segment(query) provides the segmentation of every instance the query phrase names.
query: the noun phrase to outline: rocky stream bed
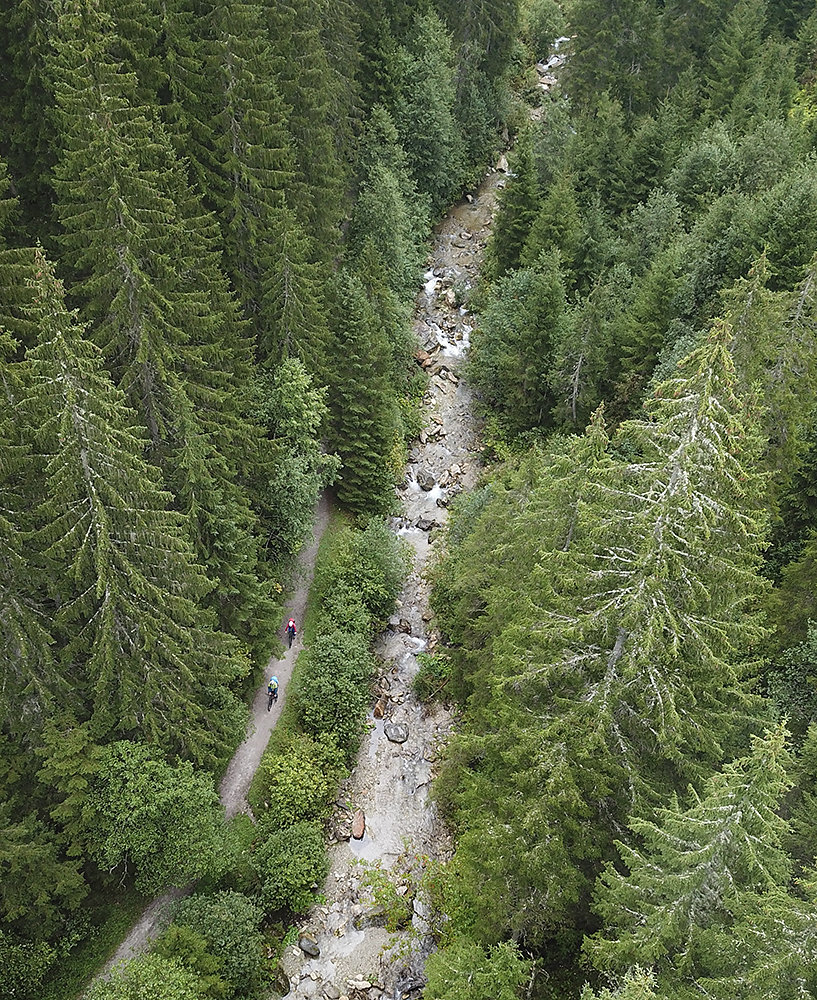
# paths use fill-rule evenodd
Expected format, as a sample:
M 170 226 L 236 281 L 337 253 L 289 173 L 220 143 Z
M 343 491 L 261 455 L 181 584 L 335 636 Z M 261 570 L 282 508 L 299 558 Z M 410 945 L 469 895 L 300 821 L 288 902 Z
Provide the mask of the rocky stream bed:
M 417 361 L 430 376 L 424 398 L 425 427 L 410 453 L 405 479 L 398 489 L 401 513 L 391 521 L 393 529 L 411 543 L 414 561 L 395 614 L 376 646 L 381 669 L 366 734 L 354 769 L 340 790 L 332 822 L 331 868 L 323 890 L 324 901 L 299 924 L 298 944 L 287 948 L 282 963 L 290 1000 L 312 997 L 355 1000 L 411 1000 L 422 992 L 424 963 L 431 947 L 428 902 L 413 894 L 411 874 L 423 855 L 444 859 L 451 851 L 450 839 L 428 798 L 435 762 L 452 725 L 449 713 L 437 703 L 427 709 L 413 692 L 412 683 L 418 669 L 417 654 L 433 651 L 437 643 L 425 570 L 437 544 L 451 498 L 475 485 L 479 464 L 479 440 L 469 392 L 457 373 L 469 345 L 470 317 L 461 300 L 476 278 L 495 207 L 497 190 L 506 182 L 503 170 L 488 174 L 477 193 L 453 209 L 435 231 L 433 252 L 417 299 L 414 326 L 419 345 Z M 407 925 L 393 934 L 387 929 L 385 908 L 375 901 L 364 876 L 366 865 L 377 865 L 397 883 L 396 894 L 407 899 Z

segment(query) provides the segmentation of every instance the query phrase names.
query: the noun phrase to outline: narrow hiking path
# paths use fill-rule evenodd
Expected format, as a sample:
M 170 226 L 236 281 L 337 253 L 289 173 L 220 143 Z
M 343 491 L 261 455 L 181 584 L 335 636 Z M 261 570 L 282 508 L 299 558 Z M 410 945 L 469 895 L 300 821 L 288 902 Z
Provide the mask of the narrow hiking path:
M 414 327 L 421 348 L 416 359 L 430 374 L 424 404 L 426 426 L 410 452 L 405 478 L 398 489 L 400 515 L 392 519 L 393 530 L 410 542 L 413 560 L 395 615 L 376 645 L 380 666 L 369 723 L 355 767 L 340 790 L 331 824 L 330 872 L 323 889 L 324 902 L 299 923 L 299 944 L 286 949 L 281 965 L 290 985 L 287 999 L 406 1000 L 420 996 L 424 983 L 424 962 L 432 946 L 426 901 L 412 895 L 422 855 L 445 859 L 451 851 L 449 837 L 428 797 L 436 758 L 451 729 L 451 715 L 440 704 L 422 705 L 411 686 L 418 669 L 417 654 L 433 651 L 437 643 L 429 601 L 430 586 L 425 571 L 439 540 L 451 498 L 474 485 L 478 476 L 480 443 L 470 392 L 457 373 L 469 345 L 470 317 L 459 299 L 475 283 L 495 209 L 497 190 L 506 183 L 503 171 L 491 171 L 474 197 L 455 206 L 435 230 L 430 266 L 416 300 Z M 379 865 L 398 884 L 394 898 L 406 900 L 407 926 L 395 935 L 386 929 L 388 915 L 367 890 L 361 863 Z M 353 819 L 365 818 L 365 831 L 360 839 L 352 838 Z
M 269 740 L 270 735 L 285 705 L 287 688 L 301 641 L 297 638 L 291 649 L 286 649 L 281 659 L 271 658 L 267 671 L 277 673 L 280 685 L 278 702 L 267 712 L 266 678 L 255 694 L 245 739 L 237 749 L 226 770 L 220 784 L 219 795 L 228 820 L 241 811 L 250 813 L 247 796 L 251 782 Z M 175 902 L 190 892 L 193 886 L 182 889 L 174 889 L 152 900 L 98 975 L 106 977 L 115 964 L 144 952 L 168 920 Z M 281 638 L 286 618 L 294 617 L 300 630 L 304 617 L 308 593 L 312 581 L 318 547 L 329 520 L 330 502 L 325 493 L 316 506 L 311 542 L 302 549 L 297 560 L 293 590 L 281 623 Z

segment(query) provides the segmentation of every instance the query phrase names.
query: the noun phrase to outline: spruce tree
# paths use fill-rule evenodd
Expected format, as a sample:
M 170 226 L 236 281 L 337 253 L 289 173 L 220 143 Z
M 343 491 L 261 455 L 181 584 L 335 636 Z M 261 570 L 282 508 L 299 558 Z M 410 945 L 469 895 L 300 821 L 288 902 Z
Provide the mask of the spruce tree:
M 170 495 L 162 489 L 160 475 L 143 459 L 144 441 L 121 392 L 112 386 L 97 349 L 83 338 L 80 324 L 64 305 L 62 289 L 42 255 L 38 254 L 31 316 L 39 325 L 42 340 L 27 358 L 28 391 L 24 406 L 25 420 L 42 456 L 43 500 L 36 512 L 35 543 L 51 573 L 49 592 L 55 606 L 55 626 L 61 639 L 61 668 L 79 689 L 96 737 L 138 734 L 141 739 L 211 766 L 224 757 L 233 742 L 240 713 L 227 688 L 246 674 L 248 666 L 235 641 L 215 630 L 201 602 L 211 585 L 196 563 L 179 514 L 169 512 Z
M 329 402 L 331 412 L 330 443 L 343 461 L 337 497 L 353 511 L 383 512 L 393 505 L 393 454 L 398 434 L 398 416 L 396 402 L 388 376 L 389 346 L 380 318 L 372 307 L 360 279 L 352 272 L 344 269 L 337 278 L 329 357 L 336 375 L 330 386 Z
M 690 803 L 686 806 L 676 801 L 657 811 L 655 820 L 634 819 L 629 825 L 641 840 L 639 846 L 617 845 L 627 871 L 619 872 L 610 864 L 599 881 L 596 908 L 604 923 L 604 929 L 588 941 L 586 947 L 598 968 L 623 970 L 632 964 L 656 965 L 682 979 L 693 978 L 720 964 L 707 950 L 710 928 L 728 928 L 744 894 L 775 894 L 787 881 L 790 865 L 781 843 L 787 824 L 779 815 L 780 802 L 789 784 L 785 728 L 752 739 L 752 753 L 729 764 L 708 782 L 701 796 L 690 790 Z
M 332 93 L 341 83 L 332 72 L 320 35 L 322 6 L 318 0 L 263 0 L 277 84 L 284 102 L 289 109 L 287 124 L 294 144 L 295 158 L 295 179 L 288 192 L 287 201 L 312 239 L 317 260 L 329 261 L 336 255 L 340 234 L 338 228 L 343 215 L 343 200 L 346 166 L 340 159 L 333 134 L 332 112 L 337 106 Z
M 459 192 L 464 179 L 464 148 L 462 136 L 454 111 L 456 94 L 451 40 L 437 13 L 417 14 L 413 28 L 411 41 L 401 49 L 398 90 L 392 110 L 402 145 L 407 154 L 413 175 L 421 192 L 429 196 L 433 214 L 439 214 Z
M 63 19 L 59 93 L 66 148 L 55 175 L 66 263 L 78 280 L 71 289 L 91 322 L 91 334 L 104 352 L 116 381 L 148 430 L 149 458 L 161 465 L 184 512 L 199 558 L 218 585 L 209 598 L 224 628 L 250 641 L 259 658 L 267 653 L 271 628 L 271 604 L 257 572 L 257 542 L 252 535 L 255 519 L 240 481 L 245 468 L 260 460 L 260 431 L 241 409 L 241 396 L 252 376 L 252 357 L 234 302 L 219 266 L 217 228 L 192 194 L 163 129 L 150 109 L 132 104 L 137 97 L 136 79 L 116 61 L 112 19 L 96 5 L 84 4 Z

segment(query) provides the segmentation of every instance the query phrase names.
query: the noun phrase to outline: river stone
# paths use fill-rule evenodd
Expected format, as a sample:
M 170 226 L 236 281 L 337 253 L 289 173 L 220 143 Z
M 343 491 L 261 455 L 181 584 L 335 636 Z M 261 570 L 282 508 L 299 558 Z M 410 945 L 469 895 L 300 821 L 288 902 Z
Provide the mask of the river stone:
M 325 983 L 323 990 L 324 996 L 329 1000 L 339 1000 L 341 995 L 340 990 L 331 983 Z
M 416 478 L 418 484 L 423 491 L 430 491 L 434 486 L 436 481 L 432 472 L 423 466 L 417 469 Z
M 311 997 L 317 992 L 318 984 L 311 978 L 307 977 L 300 981 L 297 988 L 297 992 L 304 997 Z
M 357 840 L 361 840 L 364 835 L 365 831 L 365 815 L 362 809 L 357 809 L 354 814 L 352 824 L 352 837 Z
M 315 939 L 310 935 L 303 935 L 299 938 L 298 945 L 303 952 L 311 957 L 319 957 L 320 953 L 320 949 Z
M 423 517 L 417 519 L 417 521 L 415 526 L 422 531 L 430 531 L 434 528 L 437 528 L 441 526 L 437 520 Z
M 395 743 L 401 744 L 407 741 L 409 733 L 408 727 L 403 724 L 387 724 L 384 728 L 384 732 L 388 740 Z

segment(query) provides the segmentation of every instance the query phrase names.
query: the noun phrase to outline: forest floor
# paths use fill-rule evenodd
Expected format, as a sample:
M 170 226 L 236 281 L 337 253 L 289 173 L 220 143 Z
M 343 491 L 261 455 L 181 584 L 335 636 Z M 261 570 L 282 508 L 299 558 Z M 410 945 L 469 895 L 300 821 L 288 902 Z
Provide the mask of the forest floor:
M 300 646 L 298 637 L 290 648 L 286 648 L 281 658 L 272 657 L 263 684 L 255 693 L 246 736 L 231 760 L 220 783 L 219 794 L 228 820 L 240 812 L 250 813 L 247 796 L 251 782 L 274 728 L 286 702 L 286 691 Z M 152 939 L 156 938 L 167 922 L 173 905 L 190 891 L 191 887 L 170 891 L 152 900 L 102 970 L 100 976 L 106 976 L 115 964 L 144 952 Z M 297 559 L 293 591 L 288 602 L 288 611 L 282 618 L 280 632 L 283 641 L 285 622 L 292 616 L 301 628 L 304 618 L 309 589 L 312 581 L 318 547 L 329 520 L 330 502 L 325 493 L 317 503 L 311 542 L 302 549 Z M 266 687 L 269 674 L 274 673 L 278 676 L 280 694 L 271 711 L 267 711 L 267 696 Z
M 428 901 L 418 889 L 426 857 L 444 859 L 451 854 L 451 841 L 428 796 L 436 761 L 451 729 L 451 714 L 438 702 L 423 704 L 412 689 L 420 653 L 433 653 L 438 641 L 429 602 L 428 565 L 440 543 L 449 503 L 461 491 L 473 488 L 479 472 L 481 448 L 469 390 L 457 374 L 469 345 L 470 317 L 461 300 L 475 283 L 495 210 L 497 190 L 505 184 L 504 172 L 492 171 L 473 197 L 457 205 L 435 229 L 430 265 L 416 301 L 414 327 L 419 345 L 417 360 L 430 376 L 423 402 L 425 428 L 410 451 L 405 479 L 398 488 L 400 514 L 392 519 L 393 530 L 411 544 L 412 565 L 395 614 L 376 645 L 379 666 L 374 705 L 354 770 L 340 789 L 331 826 L 335 842 L 330 845 L 330 871 L 323 889 L 323 900 L 298 925 L 298 945 L 286 948 L 281 967 L 289 982 L 288 999 L 371 1000 L 386 997 L 403 1000 L 421 995 L 425 960 L 433 945 Z M 353 818 L 365 818 L 365 831 L 359 840 L 350 836 Z M 375 893 L 368 886 L 386 876 L 392 888 Z M 402 929 L 394 933 L 385 926 L 402 910 Z

